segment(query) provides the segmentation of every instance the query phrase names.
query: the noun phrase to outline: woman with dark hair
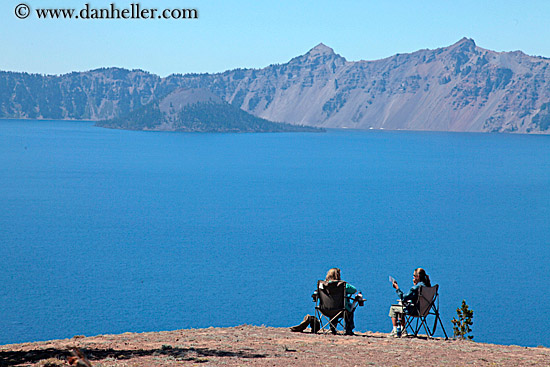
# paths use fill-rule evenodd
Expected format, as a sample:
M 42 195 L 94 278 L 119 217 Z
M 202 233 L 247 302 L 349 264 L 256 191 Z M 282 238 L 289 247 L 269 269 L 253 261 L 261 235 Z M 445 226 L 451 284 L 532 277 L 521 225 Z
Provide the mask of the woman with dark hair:
M 418 299 L 418 290 L 420 286 L 431 287 L 431 283 L 429 277 L 423 268 L 416 268 L 413 274 L 413 287 L 405 295 L 395 280 L 392 284 L 401 300 L 401 305 L 391 305 L 389 315 L 392 321 L 393 328 L 390 336 L 398 337 L 397 324 L 399 317 L 401 320 L 401 327 L 403 328 L 401 336 L 407 336 L 407 332 L 404 328 L 405 324 L 404 313 L 411 312 L 414 308 L 414 304 Z

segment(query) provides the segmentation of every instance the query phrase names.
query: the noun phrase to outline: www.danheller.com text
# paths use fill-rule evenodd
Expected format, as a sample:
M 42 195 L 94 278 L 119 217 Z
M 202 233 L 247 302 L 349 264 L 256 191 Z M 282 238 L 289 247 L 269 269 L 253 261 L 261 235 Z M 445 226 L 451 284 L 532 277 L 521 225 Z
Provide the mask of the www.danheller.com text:
M 69 8 L 38 8 L 33 11 L 29 5 L 25 4 L 20 4 L 15 7 L 15 15 L 20 19 L 26 19 L 34 13 L 38 19 L 81 19 L 85 20 L 104 19 L 198 19 L 199 13 L 197 9 L 189 8 L 161 9 L 143 6 L 141 3 L 132 3 L 125 7 L 119 8 L 113 3 L 106 7 L 98 8 L 94 7 L 87 2 L 81 9 Z

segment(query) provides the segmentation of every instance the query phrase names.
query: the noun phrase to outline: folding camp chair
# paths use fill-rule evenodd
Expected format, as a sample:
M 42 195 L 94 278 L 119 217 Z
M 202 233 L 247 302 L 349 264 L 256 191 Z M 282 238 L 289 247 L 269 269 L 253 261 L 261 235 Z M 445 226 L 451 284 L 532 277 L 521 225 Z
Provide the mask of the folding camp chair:
M 414 304 L 412 308 L 405 308 L 405 316 L 408 320 L 405 324 L 405 331 L 408 327 L 414 336 L 417 336 L 420 329 L 423 326 L 428 338 L 433 337 L 437 327 L 437 323 L 439 322 L 445 336 L 446 341 L 448 339 L 447 335 L 439 315 L 439 308 L 438 285 L 431 287 L 420 286 L 419 289 L 418 300 Z M 433 318 L 433 326 L 431 329 L 429 319 Z M 417 323 L 413 326 L 414 319 Z
M 319 332 L 328 333 L 328 327 L 333 334 L 337 334 L 337 326 L 339 325 L 344 328 L 342 321 L 346 311 L 345 304 L 346 292 L 346 282 L 342 281 L 331 281 L 331 282 L 320 280 L 317 283 L 316 297 L 313 298 L 316 302 L 315 309 L 315 315 L 320 323 Z

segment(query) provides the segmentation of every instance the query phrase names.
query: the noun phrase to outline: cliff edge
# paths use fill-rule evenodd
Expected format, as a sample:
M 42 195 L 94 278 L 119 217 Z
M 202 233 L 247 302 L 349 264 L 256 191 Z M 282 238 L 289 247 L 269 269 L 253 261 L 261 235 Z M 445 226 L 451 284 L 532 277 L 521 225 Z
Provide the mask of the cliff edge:
M 142 333 L 126 333 L 118 335 L 103 335 L 91 337 L 78 336 L 68 339 L 0 346 L 0 366 L 67 366 L 71 348 L 78 347 L 95 367 L 128 366 L 138 367 L 188 365 L 202 364 L 206 366 L 325 366 L 518 366 L 550 366 L 550 349 L 543 347 L 533 348 L 487 344 L 468 341 L 416 338 L 410 337 L 398 339 L 388 337 L 388 334 L 366 332 L 351 336 L 318 335 L 309 333 L 293 333 L 285 328 L 260 327 L 244 325 L 230 328 L 211 328 Z

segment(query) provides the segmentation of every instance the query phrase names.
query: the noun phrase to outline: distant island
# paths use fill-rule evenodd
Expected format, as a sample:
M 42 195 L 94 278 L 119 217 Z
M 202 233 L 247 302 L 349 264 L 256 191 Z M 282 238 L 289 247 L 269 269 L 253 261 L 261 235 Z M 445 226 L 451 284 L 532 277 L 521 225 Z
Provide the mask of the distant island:
M 218 132 L 273 131 L 320 131 L 312 128 L 337 128 L 485 132 L 550 133 L 550 59 L 526 55 L 520 51 L 508 52 L 495 52 L 478 47 L 472 39 L 464 38 L 451 46 L 430 50 L 426 49 L 407 54 L 399 54 L 377 61 L 348 61 L 323 44 L 319 44 L 304 55 L 296 57 L 284 64 L 274 64 L 261 69 L 237 69 L 215 74 L 174 74 L 164 78 L 141 70 L 106 68 L 60 75 L 43 75 L 0 71 L 0 118 L 63 119 L 84 119 L 96 121 L 99 126 L 121 129 Z
M 123 116 L 97 122 L 96 125 L 101 127 L 134 130 L 172 131 L 189 132 L 215 132 L 222 133 L 233 132 L 237 133 L 250 132 L 323 132 L 323 129 L 307 126 L 273 122 L 252 115 L 222 100 L 207 90 L 195 89 L 188 90 L 178 89 L 162 99 L 153 101 L 146 105 L 139 107 Z

